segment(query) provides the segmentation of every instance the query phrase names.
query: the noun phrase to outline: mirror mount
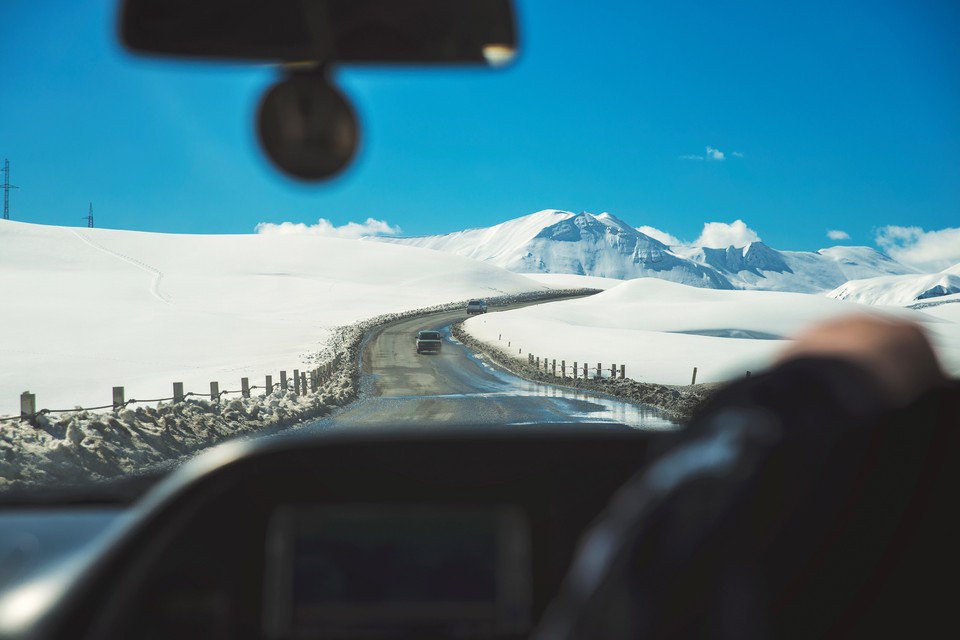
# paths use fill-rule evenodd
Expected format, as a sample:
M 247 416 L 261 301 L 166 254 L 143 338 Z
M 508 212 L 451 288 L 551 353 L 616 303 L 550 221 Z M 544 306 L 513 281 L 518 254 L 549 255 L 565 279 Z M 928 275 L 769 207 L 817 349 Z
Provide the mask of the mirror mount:
M 301 180 L 314 181 L 326 179 L 340 172 L 350 161 L 355 153 L 359 137 L 359 126 L 353 109 L 341 91 L 332 82 L 327 64 L 289 65 L 285 70 L 284 77 L 264 94 L 258 109 L 258 136 L 261 146 L 274 164 L 286 174 Z

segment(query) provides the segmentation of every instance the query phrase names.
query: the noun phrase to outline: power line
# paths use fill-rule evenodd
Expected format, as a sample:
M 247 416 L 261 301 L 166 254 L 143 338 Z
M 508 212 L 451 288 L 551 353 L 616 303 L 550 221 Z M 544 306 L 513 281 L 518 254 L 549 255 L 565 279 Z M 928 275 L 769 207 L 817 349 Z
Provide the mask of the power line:
M 4 182 L 3 186 L 4 192 L 4 206 L 3 219 L 9 219 L 9 193 L 10 189 L 18 189 L 19 187 L 10 184 L 9 180 L 10 170 L 10 163 L 8 159 L 5 159 L 3 171 L 4 173 Z

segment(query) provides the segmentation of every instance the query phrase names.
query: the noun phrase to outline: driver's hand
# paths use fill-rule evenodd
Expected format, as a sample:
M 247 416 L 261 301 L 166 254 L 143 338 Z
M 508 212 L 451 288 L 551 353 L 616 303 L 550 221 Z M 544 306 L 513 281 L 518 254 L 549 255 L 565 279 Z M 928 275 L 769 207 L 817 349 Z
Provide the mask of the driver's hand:
M 830 320 L 806 330 L 797 336 L 794 343 L 783 352 L 779 359 L 781 363 L 798 357 L 827 357 L 845 360 L 861 366 L 879 382 L 892 406 L 902 406 L 910 403 L 928 389 L 946 383 L 946 377 L 942 371 L 928 339 L 920 326 L 911 322 L 868 315 L 857 315 Z

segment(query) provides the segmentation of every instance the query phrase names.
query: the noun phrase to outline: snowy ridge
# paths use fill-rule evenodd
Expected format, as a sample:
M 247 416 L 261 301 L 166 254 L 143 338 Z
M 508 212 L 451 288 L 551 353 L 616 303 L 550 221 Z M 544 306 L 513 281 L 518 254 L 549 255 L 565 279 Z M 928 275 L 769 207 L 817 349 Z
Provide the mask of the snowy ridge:
M 914 269 L 901 264 L 882 253 L 867 247 L 833 247 L 814 252 L 779 251 L 757 241 L 741 247 L 718 248 L 664 244 L 608 213 L 596 214 L 546 210 L 482 229 L 475 229 L 442 235 L 413 238 L 369 238 L 376 241 L 422 247 L 471 257 L 520 273 L 568 274 L 622 279 L 653 277 L 704 288 L 764 290 L 822 293 L 829 291 L 851 279 L 917 273 Z
M 929 300 L 960 293 L 960 264 L 938 273 L 877 277 L 849 281 L 828 293 L 828 297 L 865 304 L 880 305 L 909 305 L 915 302 Z

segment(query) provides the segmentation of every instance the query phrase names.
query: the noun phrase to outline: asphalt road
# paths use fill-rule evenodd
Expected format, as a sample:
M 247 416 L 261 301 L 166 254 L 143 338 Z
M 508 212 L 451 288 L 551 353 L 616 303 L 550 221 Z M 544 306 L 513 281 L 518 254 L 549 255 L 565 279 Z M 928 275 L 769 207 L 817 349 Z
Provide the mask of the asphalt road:
M 398 321 L 385 326 L 368 337 L 362 355 L 361 398 L 327 418 L 301 427 L 306 429 L 361 425 L 396 426 L 519 425 L 595 422 L 623 424 L 636 428 L 655 429 L 674 428 L 674 424 L 655 409 L 621 402 L 607 397 L 528 381 L 509 374 L 478 358 L 450 335 L 450 325 L 466 317 L 465 311 L 454 311 Z M 419 330 L 438 330 L 444 337 L 440 354 L 416 354 L 415 337 Z

